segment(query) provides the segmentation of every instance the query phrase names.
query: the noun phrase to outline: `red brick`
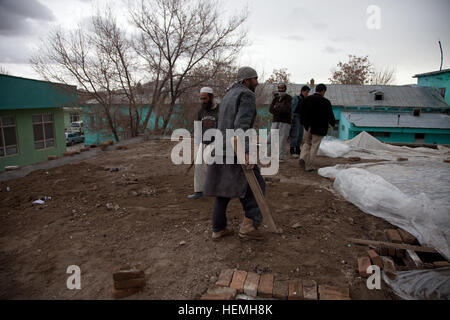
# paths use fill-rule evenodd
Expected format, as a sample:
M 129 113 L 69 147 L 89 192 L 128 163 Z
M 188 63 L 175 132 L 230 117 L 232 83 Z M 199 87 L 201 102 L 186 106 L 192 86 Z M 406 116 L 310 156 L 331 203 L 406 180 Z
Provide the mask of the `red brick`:
M 220 274 L 218 279 L 216 283 L 216 286 L 228 287 L 230 284 L 233 276 L 234 270 L 232 269 L 223 269 Z
M 145 278 L 144 270 L 142 266 L 124 266 L 115 269 L 113 275 L 113 280 L 116 281 L 120 281 L 133 279 L 140 278 Z
M 402 258 L 405 254 L 405 250 L 403 249 L 395 249 L 395 256 L 399 258 Z
M 261 276 L 258 289 L 258 295 L 261 297 L 267 298 L 271 298 L 273 294 L 274 277 L 273 274 L 265 274 Z
M 365 256 L 366 257 L 359 257 L 358 260 L 358 268 L 359 274 L 363 277 L 368 277 L 369 275 L 367 272 L 367 268 L 371 265 L 371 261 L 369 257 Z
M 258 288 L 260 277 L 261 276 L 256 273 L 252 272 L 248 272 L 247 277 L 244 286 L 244 293 L 249 296 L 256 297 L 257 295 Z
M 319 290 L 318 288 L 319 295 L 319 299 L 322 300 L 350 300 L 349 294 L 349 290 L 348 288 L 340 287 L 336 287 L 324 285 L 319 285 Z
M 406 231 L 401 229 L 397 229 L 397 230 L 401 237 L 403 242 L 404 243 L 413 245 L 418 243 L 417 239 L 412 235 L 410 233 Z
M 386 230 L 386 233 L 388 240 L 394 243 L 402 243 L 402 239 L 400 235 L 397 230 L 393 229 L 390 229 Z
M 286 300 L 288 296 L 288 282 L 286 281 L 280 281 L 276 280 L 274 281 L 273 292 L 273 297 L 277 299 Z
M 443 162 L 448 163 L 450 163 L 450 159 L 447 159 L 443 160 Z
M 113 288 L 112 290 L 112 294 L 115 299 L 119 299 L 127 297 L 132 295 L 142 290 L 142 288 L 137 288 L 123 289 L 119 289 Z
M 396 249 L 394 248 L 388 248 L 388 255 L 392 257 L 395 257 L 396 255 Z
M 383 261 L 383 269 L 386 274 L 387 275 L 391 278 L 394 278 L 395 276 L 396 269 L 394 261 L 389 257 L 381 257 Z
M 114 287 L 117 289 L 139 288 L 145 286 L 145 278 L 135 278 L 137 279 L 122 280 L 118 281 L 114 281 Z
M 306 300 L 317 300 L 318 298 L 317 285 L 316 281 L 312 280 L 305 280 L 302 282 L 303 288 L 303 298 Z
M 242 293 L 247 275 L 247 272 L 245 271 L 235 270 L 233 274 L 232 280 L 230 284 L 230 288 L 234 288 L 239 292 L 237 293 Z
M 373 264 L 379 266 L 377 267 L 383 268 L 383 265 L 381 257 L 374 251 L 376 250 L 368 250 L 368 254 Z
M 397 157 L 397 161 L 408 161 L 408 158 L 399 157 L 398 159 Z
M 289 287 L 288 300 L 303 300 L 303 288 L 302 283 L 300 280 L 296 279 L 289 281 Z
M 436 261 L 438 262 L 433 262 L 433 265 L 435 268 L 448 267 L 450 266 L 450 263 L 446 261 Z
M 208 291 L 199 299 L 202 300 L 234 300 L 236 296 L 237 292 L 237 290 L 233 288 L 225 287 L 215 287 L 208 289 Z
M 48 156 L 48 160 L 56 160 L 57 158 L 57 156 L 51 155 L 52 156 Z

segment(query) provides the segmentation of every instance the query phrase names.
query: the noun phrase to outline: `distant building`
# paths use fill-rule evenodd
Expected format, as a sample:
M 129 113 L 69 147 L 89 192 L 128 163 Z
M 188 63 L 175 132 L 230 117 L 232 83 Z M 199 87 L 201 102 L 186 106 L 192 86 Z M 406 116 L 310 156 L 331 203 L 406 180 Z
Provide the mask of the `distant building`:
M 444 69 L 444 70 L 425 73 L 419 74 L 414 75 L 413 78 L 418 78 L 418 86 L 425 87 L 432 87 L 436 89 L 439 93 L 445 100 L 448 105 L 450 105 L 450 69 Z
M 431 87 L 382 85 L 351 85 L 327 84 L 326 98 L 330 100 L 336 120 L 336 128 L 333 132 L 330 128 L 329 134 L 344 140 L 351 139 L 364 130 L 382 141 L 400 143 L 450 144 L 450 108 L 438 91 Z M 271 100 L 272 94 L 276 89 L 276 85 L 263 84 L 263 91 L 265 108 L 263 112 L 267 112 L 267 106 Z M 288 84 L 288 92 L 293 95 L 298 95 L 303 84 Z M 314 93 L 316 87 L 312 87 L 310 94 Z
M 63 107 L 75 107 L 77 103 L 76 87 L 43 81 L 4 75 L 0 75 L 0 171 L 4 170 L 5 166 L 21 166 L 47 160 L 49 155 L 61 156 L 66 150 L 66 143 L 64 131 L 64 116 Z

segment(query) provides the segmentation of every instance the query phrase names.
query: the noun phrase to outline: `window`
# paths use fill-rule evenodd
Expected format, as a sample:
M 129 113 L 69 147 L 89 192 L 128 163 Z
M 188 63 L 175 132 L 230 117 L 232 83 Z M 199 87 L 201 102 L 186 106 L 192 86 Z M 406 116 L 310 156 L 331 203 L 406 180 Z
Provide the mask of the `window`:
M 391 137 L 391 133 L 389 132 L 367 132 L 374 137 L 387 138 Z
M 18 152 L 18 147 L 16 131 L 16 126 L 14 117 L 10 116 L 2 116 L 0 119 L 0 157 L 2 157 L 17 154 Z
M 442 97 L 445 98 L 446 88 L 439 88 L 439 92 Z
M 425 140 L 425 134 L 423 133 L 416 133 L 415 136 L 415 142 L 422 142 L 422 144 Z
M 79 113 L 70 113 L 70 121 L 71 123 L 74 122 L 80 121 L 80 117 Z
M 36 150 L 50 148 L 55 146 L 54 131 L 53 114 L 41 114 L 32 116 L 34 137 L 35 148 Z

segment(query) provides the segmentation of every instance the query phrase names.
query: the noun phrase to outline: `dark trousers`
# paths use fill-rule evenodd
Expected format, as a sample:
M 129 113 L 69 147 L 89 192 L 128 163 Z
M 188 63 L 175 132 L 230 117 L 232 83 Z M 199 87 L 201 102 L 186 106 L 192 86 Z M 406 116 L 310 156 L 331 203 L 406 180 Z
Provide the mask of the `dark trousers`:
M 256 200 L 252 191 L 249 184 L 244 198 L 239 198 L 243 208 L 245 212 L 245 217 L 253 220 L 256 228 L 263 221 L 262 214 L 257 204 Z M 212 223 L 213 232 L 218 232 L 226 228 L 227 224 L 227 220 L 226 215 L 227 206 L 231 198 L 220 197 L 216 197 L 214 204 Z M 263 178 L 260 173 L 259 168 L 255 167 L 253 170 L 263 193 L 265 196 L 265 182 Z

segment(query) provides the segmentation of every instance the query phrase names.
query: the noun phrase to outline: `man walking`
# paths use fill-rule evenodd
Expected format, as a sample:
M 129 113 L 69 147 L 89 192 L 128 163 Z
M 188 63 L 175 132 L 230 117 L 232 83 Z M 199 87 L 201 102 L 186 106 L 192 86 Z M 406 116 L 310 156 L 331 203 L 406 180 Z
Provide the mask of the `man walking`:
M 317 170 L 313 166 L 321 141 L 328 131 L 328 125 L 335 126 L 335 119 L 330 101 L 324 97 L 327 87 L 323 84 L 319 84 L 316 88 L 315 94 L 304 99 L 300 107 L 300 115 L 304 128 L 304 145 L 303 145 L 300 157 L 300 166 L 304 167 L 306 171 L 310 171 Z
M 226 140 L 226 129 L 241 130 L 245 131 L 253 127 L 256 116 L 255 88 L 258 84 L 256 71 L 249 67 L 243 67 L 238 70 L 237 81 L 228 91 L 222 101 L 219 112 L 218 128 L 221 132 L 223 137 L 223 150 L 215 150 L 217 159 L 218 152 L 223 152 L 223 164 L 216 163 L 209 165 L 204 190 L 206 196 L 214 196 L 215 198 L 212 221 L 213 241 L 232 233 L 227 227 L 226 209 L 231 198 L 239 198 L 245 213 L 244 220 L 240 227 L 239 236 L 243 238 L 260 240 L 262 236 L 258 228 L 262 221 L 262 214 L 257 204 L 256 200 L 246 179 L 241 164 L 237 163 L 235 154 L 226 154 L 226 145 L 231 143 Z M 246 168 L 253 170 L 263 193 L 265 193 L 265 183 L 257 166 L 249 164 L 249 143 L 245 142 L 245 150 Z M 231 158 L 232 164 L 226 163 Z
M 301 124 L 300 113 L 300 106 L 303 99 L 309 95 L 310 89 L 308 86 L 303 86 L 301 89 L 300 95 L 293 97 L 292 102 L 291 109 L 293 116 L 292 124 L 290 134 L 290 152 L 291 156 L 296 157 L 300 157 L 300 147 L 303 137 L 303 125 Z
M 292 97 L 286 92 L 287 88 L 285 83 L 280 83 L 278 86 L 278 91 L 275 95 L 271 103 L 269 110 L 273 115 L 273 120 L 272 124 L 271 129 L 279 129 L 279 156 L 280 162 L 284 162 L 286 154 L 286 147 L 289 134 L 291 126 L 291 109 Z M 269 135 L 268 144 L 272 143 Z M 272 153 L 272 148 L 270 148 L 270 149 Z
M 204 182 L 205 182 L 207 170 L 207 164 L 204 163 L 203 156 L 205 148 L 212 142 L 203 140 L 204 133 L 209 129 L 213 129 L 217 128 L 218 110 L 219 110 L 218 105 L 215 104 L 213 91 L 210 87 L 203 87 L 200 91 L 201 110 L 198 112 L 197 121 L 201 121 L 201 136 L 199 141 L 195 141 L 195 145 L 198 146 L 195 163 L 194 174 L 194 194 L 188 196 L 189 199 L 198 199 L 203 197 Z

